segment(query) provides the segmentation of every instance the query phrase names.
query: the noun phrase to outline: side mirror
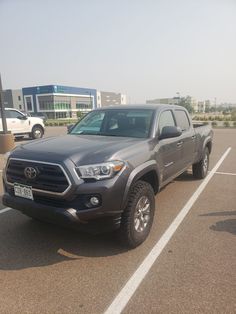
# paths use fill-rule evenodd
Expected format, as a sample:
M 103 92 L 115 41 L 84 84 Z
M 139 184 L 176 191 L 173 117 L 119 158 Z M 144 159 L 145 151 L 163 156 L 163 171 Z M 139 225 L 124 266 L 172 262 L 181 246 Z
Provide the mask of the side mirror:
M 16 117 L 21 120 L 27 120 L 28 118 L 26 115 L 22 116 L 24 115 Z
M 67 128 L 67 133 L 69 134 L 72 130 L 75 125 L 76 124 L 70 124 L 72 125 L 68 125 Z
M 178 137 L 179 136 L 182 134 L 182 131 L 180 127 L 172 126 L 166 126 L 162 128 L 162 131 L 159 137 L 160 141 L 162 139 Z

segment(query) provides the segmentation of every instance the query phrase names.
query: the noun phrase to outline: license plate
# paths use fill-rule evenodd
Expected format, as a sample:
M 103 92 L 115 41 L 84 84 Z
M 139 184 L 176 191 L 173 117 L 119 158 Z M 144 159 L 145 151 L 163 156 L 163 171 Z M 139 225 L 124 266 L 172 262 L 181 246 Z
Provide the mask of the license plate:
M 15 183 L 14 186 L 14 192 L 15 196 L 16 196 L 28 199 L 33 200 L 32 186 L 31 188 L 31 186 L 27 186 Z

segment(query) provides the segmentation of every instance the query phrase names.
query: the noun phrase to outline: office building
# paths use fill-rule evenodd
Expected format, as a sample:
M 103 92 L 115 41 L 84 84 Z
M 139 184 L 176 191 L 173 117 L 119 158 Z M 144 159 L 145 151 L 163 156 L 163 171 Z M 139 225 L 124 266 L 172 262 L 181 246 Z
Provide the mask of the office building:
M 22 91 L 21 89 L 11 90 L 13 89 L 8 89 L 3 91 L 3 102 L 5 107 L 8 108 L 14 108 L 20 110 L 24 110 L 24 105 Z
M 93 109 L 111 105 L 126 104 L 126 96 L 120 93 L 98 91 L 95 89 L 85 88 L 54 85 L 48 85 L 44 86 L 39 86 L 22 88 L 24 104 L 24 111 L 31 113 L 44 113 L 49 119 L 66 118 L 77 118 L 78 112 L 85 113 Z
M 162 104 L 177 105 L 179 103 L 180 99 L 179 97 L 174 97 L 170 98 L 160 98 L 149 100 L 146 101 L 146 104 Z
M 98 94 L 99 99 L 98 102 L 98 107 L 104 107 L 114 105 L 123 105 L 127 104 L 127 99 L 126 95 L 119 93 L 109 92 L 102 91 L 98 92 Z
M 30 87 L 22 88 L 25 110 L 30 113 L 32 112 L 37 113 L 42 113 L 46 114 L 49 119 L 66 118 L 77 118 L 77 112 L 85 113 L 97 107 L 97 93 L 96 89 L 74 87 L 55 85 L 47 85 L 43 86 Z

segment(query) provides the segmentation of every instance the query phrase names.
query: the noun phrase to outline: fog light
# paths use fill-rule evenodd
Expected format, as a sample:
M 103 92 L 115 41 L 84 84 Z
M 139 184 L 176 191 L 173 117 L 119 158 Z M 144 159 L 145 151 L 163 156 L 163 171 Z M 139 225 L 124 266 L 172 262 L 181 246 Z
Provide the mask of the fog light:
M 99 205 L 100 201 L 99 198 L 98 198 L 94 196 L 90 198 L 90 203 L 94 206 L 95 206 Z

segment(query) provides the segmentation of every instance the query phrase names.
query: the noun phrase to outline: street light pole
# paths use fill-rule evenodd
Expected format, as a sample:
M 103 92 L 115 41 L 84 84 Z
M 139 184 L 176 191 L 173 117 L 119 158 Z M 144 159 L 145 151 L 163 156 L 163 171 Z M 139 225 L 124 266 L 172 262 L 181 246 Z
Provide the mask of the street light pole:
M 2 122 L 3 132 L 1 133 L 5 134 L 9 133 L 7 131 L 7 127 L 6 118 L 4 106 L 3 93 L 2 84 L 1 77 L 1 73 L 0 76 L 0 102 L 1 116 Z
M 178 99 L 177 104 L 179 104 L 180 100 L 180 92 L 176 92 L 177 96 L 178 94 Z
M 4 154 L 14 148 L 15 144 L 14 143 L 14 137 L 12 133 L 7 131 L 7 125 L 5 112 L 3 96 L 3 92 L 1 78 L 1 74 L 0 77 L 0 108 L 2 123 L 3 131 L 0 131 L 0 154 Z

